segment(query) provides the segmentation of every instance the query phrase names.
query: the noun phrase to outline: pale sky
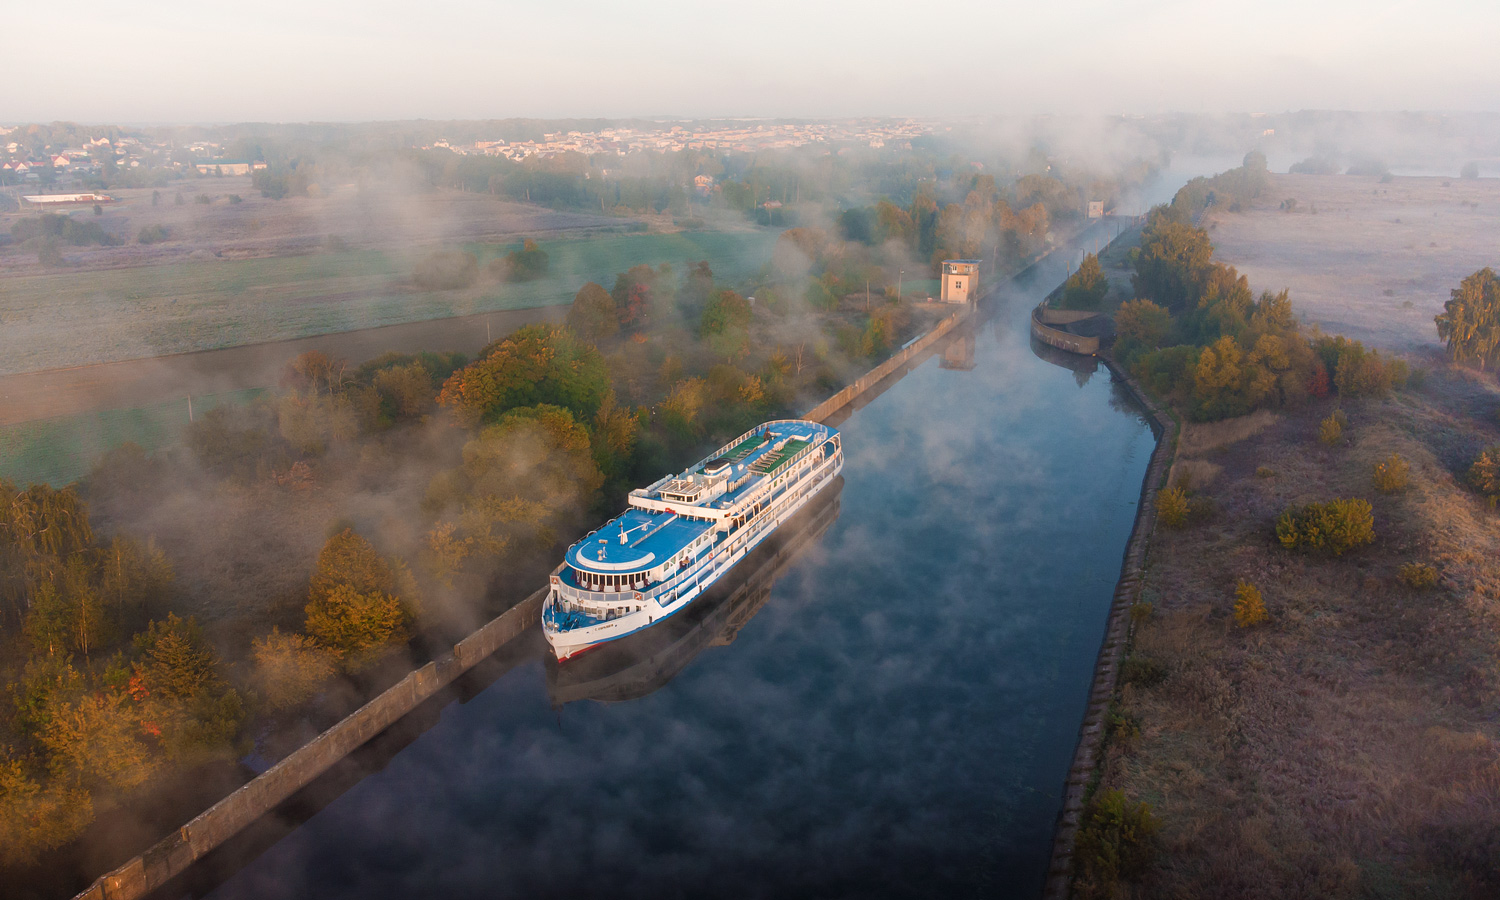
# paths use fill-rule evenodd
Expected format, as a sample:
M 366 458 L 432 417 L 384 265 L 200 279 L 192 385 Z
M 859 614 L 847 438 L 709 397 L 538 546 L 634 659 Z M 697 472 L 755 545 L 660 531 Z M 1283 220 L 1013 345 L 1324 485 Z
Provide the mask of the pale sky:
M 246 2 L 75 0 L 65 4 L 24 3 L 7 10 L 3 53 L 9 78 L 0 94 L 0 121 L 168 122 L 273 121 L 601 116 L 803 116 L 1141 112 L 1274 112 L 1305 109 L 1500 111 L 1500 67 L 1493 50 L 1500 27 L 1500 2 L 1473 0 L 1401 2 L 1378 0 L 1038 0 L 1034 2 L 758 0 L 750 3 L 463 0 L 250 0 Z

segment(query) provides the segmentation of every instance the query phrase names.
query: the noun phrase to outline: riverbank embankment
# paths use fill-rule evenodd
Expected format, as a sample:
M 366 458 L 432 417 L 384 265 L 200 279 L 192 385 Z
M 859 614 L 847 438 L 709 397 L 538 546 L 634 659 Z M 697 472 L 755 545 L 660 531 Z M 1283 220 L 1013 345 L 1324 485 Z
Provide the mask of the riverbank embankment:
M 1031 316 L 1032 336 L 1050 346 L 1102 360 L 1116 383 L 1122 384 L 1140 407 L 1158 439 L 1143 479 L 1135 520 L 1128 540 L 1092 680 L 1077 746 L 1067 774 L 1043 896 L 1045 900 L 1065 900 L 1070 896 L 1075 845 L 1085 803 L 1097 776 L 1107 719 L 1118 688 L 1119 668 L 1129 647 L 1132 608 L 1139 599 L 1149 545 L 1156 520 L 1155 498 L 1158 490 L 1166 485 L 1175 456 L 1181 426 L 1168 406 L 1159 402 L 1106 350 L 1101 351 L 1099 337 L 1085 338 L 1050 326 L 1096 317 L 1099 313 L 1049 310 L 1050 296 L 1034 309 Z M 1104 252 L 1120 240 L 1131 241 L 1136 238 L 1132 230 L 1119 235 Z
M 1157 401 L 1106 352 L 1100 355 L 1116 381 L 1124 385 L 1144 410 L 1157 439 L 1143 482 L 1135 522 L 1126 548 L 1089 694 L 1077 747 L 1067 775 L 1044 892 L 1044 900 L 1066 900 L 1070 895 L 1076 838 L 1090 787 L 1096 777 L 1108 714 L 1118 688 L 1119 669 L 1128 648 L 1131 625 L 1131 610 L 1139 597 L 1148 548 L 1156 520 L 1155 499 L 1158 490 L 1165 485 L 1175 455 L 1180 426 L 1170 409 Z

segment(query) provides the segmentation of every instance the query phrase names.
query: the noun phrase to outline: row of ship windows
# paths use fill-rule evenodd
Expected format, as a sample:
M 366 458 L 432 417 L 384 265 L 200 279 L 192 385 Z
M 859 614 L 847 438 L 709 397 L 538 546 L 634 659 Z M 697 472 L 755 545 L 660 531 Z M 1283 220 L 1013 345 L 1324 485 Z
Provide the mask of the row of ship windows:
M 597 589 L 627 587 L 643 587 L 646 582 L 646 573 L 634 573 L 623 575 L 601 575 L 577 569 L 574 569 L 577 579 L 582 587 Z

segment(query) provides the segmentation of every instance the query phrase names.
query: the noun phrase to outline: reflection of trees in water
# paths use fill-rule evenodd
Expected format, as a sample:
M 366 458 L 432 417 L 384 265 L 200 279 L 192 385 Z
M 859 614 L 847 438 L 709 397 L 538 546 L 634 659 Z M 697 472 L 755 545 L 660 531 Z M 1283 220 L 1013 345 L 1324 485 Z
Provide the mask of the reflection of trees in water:
M 1100 365 L 1097 357 L 1077 354 L 1062 350 L 1040 341 L 1033 336 L 1030 340 L 1030 347 L 1034 355 L 1046 362 L 1073 372 L 1077 383 L 1080 388 L 1087 384 Z
M 546 659 L 549 698 L 555 707 L 586 698 L 608 702 L 639 699 L 663 687 L 709 646 L 728 645 L 769 600 L 776 579 L 829 529 L 839 514 L 842 476 L 732 570 L 683 612 L 641 631 L 599 647 L 563 665 L 548 655 Z
M 1151 428 L 1155 433 L 1156 425 L 1129 388 L 1123 382 L 1112 380 L 1108 402 L 1111 409 L 1130 417 Z

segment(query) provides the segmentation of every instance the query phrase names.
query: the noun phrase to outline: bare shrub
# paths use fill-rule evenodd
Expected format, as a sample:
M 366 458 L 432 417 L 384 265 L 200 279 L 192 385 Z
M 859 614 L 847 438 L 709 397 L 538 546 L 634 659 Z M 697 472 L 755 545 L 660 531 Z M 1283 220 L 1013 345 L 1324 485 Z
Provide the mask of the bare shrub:
M 1160 827 L 1148 803 L 1130 804 L 1121 790 L 1110 790 L 1096 794 L 1086 807 L 1076 840 L 1074 896 L 1082 898 L 1107 898 L 1118 896 L 1121 881 L 1138 879 L 1148 871 L 1155 857 L 1156 835 Z
M 1190 459 L 1179 459 L 1173 465 L 1169 483 L 1185 490 L 1203 490 L 1213 483 L 1222 472 L 1222 467 L 1204 460 Z
M 269 710 L 276 711 L 293 706 L 312 696 L 335 671 L 335 658 L 333 654 L 316 646 L 311 639 L 299 634 L 284 634 L 274 627 L 271 633 L 252 642 L 252 657 L 254 661 L 253 685 Z
M 1255 471 L 1255 475 L 1257 478 L 1268 479 L 1276 476 L 1276 470 L 1270 467 L 1262 465 L 1257 467 Z
M 1320 424 L 1318 436 L 1320 441 L 1327 446 L 1335 446 L 1342 441 L 1344 429 L 1340 414 L 1336 412 L 1323 420 Z
M 418 286 L 433 290 L 447 290 L 471 287 L 478 277 L 478 260 L 473 254 L 460 251 L 437 251 L 430 254 L 418 263 L 413 274 L 413 279 Z
M 1471 486 L 1482 495 L 1494 506 L 1500 498 L 1500 444 L 1486 448 L 1473 462 L 1467 476 Z
M 1411 562 L 1401 566 L 1398 571 L 1398 579 L 1409 587 L 1420 590 L 1430 588 L 1436 585 L 1438 577 L 1438 573 L 1435 567 L 1423 563 Z

